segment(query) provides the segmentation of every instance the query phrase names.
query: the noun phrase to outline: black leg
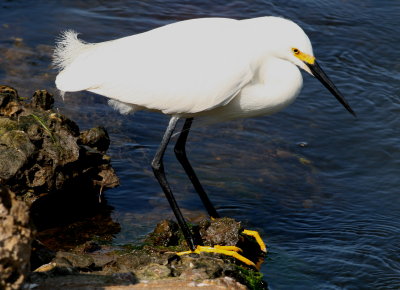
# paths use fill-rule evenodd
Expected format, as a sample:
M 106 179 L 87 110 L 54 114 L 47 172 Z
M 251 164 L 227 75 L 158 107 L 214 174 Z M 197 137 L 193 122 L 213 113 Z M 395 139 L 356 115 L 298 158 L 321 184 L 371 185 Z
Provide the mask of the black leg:
M 179 117 L 172 116 L 170 120 L 167 128 L 165 132 L 161 143 L 159 147 L 151 164 L 154 172 L 155 176 L 163 190 L 170 205 L 174 213 L 176 218 L 191 251 L 195 251 L 195 245 L 193 236 L 188 227 L 180 210 L 172 192 L 166 178 L 164 170 L 163 161 L 163 157 L 167 146 L 178 121 Z
M 186 118 L 183 128 L 176 143 L 174 150 L 177 158 L 183 167 L 185 171 L 192 183 L 195 189 L 202 201 L 209 215 L 214 218 L 218 218 L 219 215 L 208 197 L 201 184 L 187 158 L 185 147 L 190 128 L 193 120 L 193 118 Z

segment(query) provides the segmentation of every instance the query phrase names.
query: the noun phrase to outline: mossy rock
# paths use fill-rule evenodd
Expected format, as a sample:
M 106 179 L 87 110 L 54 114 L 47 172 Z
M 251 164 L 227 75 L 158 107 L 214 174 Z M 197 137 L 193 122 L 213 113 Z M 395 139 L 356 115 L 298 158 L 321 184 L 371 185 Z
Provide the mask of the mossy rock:
M 19 127 L 17 122 L 10 119 L 6 117 L 0 117 L 0 136 L 9 131 L 13 130 L 17 130 Z

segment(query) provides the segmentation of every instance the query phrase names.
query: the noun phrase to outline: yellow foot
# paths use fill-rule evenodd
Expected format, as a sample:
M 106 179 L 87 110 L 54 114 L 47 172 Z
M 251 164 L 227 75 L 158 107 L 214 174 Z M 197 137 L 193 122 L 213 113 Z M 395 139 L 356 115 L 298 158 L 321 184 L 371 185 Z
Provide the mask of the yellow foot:
M 256 265 L 251 261 L 238 253 L 242 251 L 240 248 L 233 246 L 219 246 L 217 245 L 213 247 L 207 246 L 197 246 L 195 250 L 193 251 L 189 251 L 179 252 L 176 254 L 180 256 L 182 255 L 194 253 L 199 254 L 202 252 L 208 252 L 221 254 L 231 256 L 244 263 L 250 266 L 256 267 Z
M 257 231 L 249 230 L 244 230 L 242 233 L 246 235 L 254 237 L 256 241 L 259 245 L 262 252 L 263 251 L 265 254 L 267 251 L 266 246 L 262 239 Z

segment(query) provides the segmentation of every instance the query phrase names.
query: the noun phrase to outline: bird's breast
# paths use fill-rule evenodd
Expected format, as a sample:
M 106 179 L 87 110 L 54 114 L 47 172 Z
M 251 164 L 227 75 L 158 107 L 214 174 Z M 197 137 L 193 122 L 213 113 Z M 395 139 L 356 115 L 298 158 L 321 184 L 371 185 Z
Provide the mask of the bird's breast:
M 297 66 L 287 61 L 276 58 L 270 58 L 262 63 L 258 68 L 251 82 L 244 86 L 237 96 L 227 105 L 218 109 L 218 111 L 211 112 L 218 114 L 218 118 L 227 120 L 231 119 L 269 115 L 277 112 L 283 109 L 294 101 L 302 88 L 303 81 L 302 76 Z

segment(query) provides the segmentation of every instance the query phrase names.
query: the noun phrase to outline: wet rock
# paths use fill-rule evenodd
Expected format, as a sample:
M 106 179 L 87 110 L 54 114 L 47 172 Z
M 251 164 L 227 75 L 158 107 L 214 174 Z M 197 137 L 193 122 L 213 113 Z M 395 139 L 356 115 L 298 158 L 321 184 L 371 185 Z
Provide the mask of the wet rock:
M 81 132 L 78 142 L 83 145 L 85 145 L 95 149 L 101 152 L 103 152 L 107 151 L 110 144 L 110 139 L 108 134 L 104 127 L 96 127 L 85 131 Z
M 28 161 L 34 152 L 35 148 L 31 142 L 28 136 L 25 132 L 17 130 L 12 130 L 0 135 L 0 179 L 7 180 L 14 176 Z
M 30 212 L 30 217 L 37 229 L 37 239 L 33 244 L 31 263 L 33 269 L 49 264 L 55 258 L 59 264 L 62 259 L 66 264 L 62 267 L 53 266 L 57 273 L 69 274 L 93 270 L 89 264 L 84 263 L 84 258 L 77 255 L 73 262 L 72 256 L 60 258 L 59 250 L 68 250 L 95 237 L 108 241 L 120 230 L 120 226 L 110 219 L 111 208 L 103 201 L 99 202 L 99 195 L 103 190 L 119 185 L 119 180 L 110 164 L 110 157 L 104 154 L 109 145 L 109 138 L 104 128 L 92 130 L 90 141 L 83 144 L 80 139 L 80 130 L 74 122 L 66 117 L 51 110 L 54 101 L 52 95 L 44 90 L 36 91 L 30 102 L 21 99 L 15 89 L 7 86 L 0 86 L 0 184 L 6 185 L 16 193 L 18 199 L 25 201 L 25 216 Z M 20 252 L 24 249 L 1 243 L 0 248 L 0 275 L 8 276 L 0 280 L 20 285 L 29 266 L 29 248 L 27 257 L 28 261 L 26 265 L 18 265 L 14 260 L 21 261 Z M 23 236 L 28 234 L 23 230 L 24 220 L 15 226 L 22 229 L 11 233 L 7 238 L 25 243 Z M 98 257 L 95 259 L 102 267 L 110 261 L 105 258 Z M 7 224 L 0 220 L 0 241 L 4 237 L 1 232 L 9 229 L 2 226 Z M 14 257 L 7 250 L 13 249 Z M 97 247 L 92 247 L 92 251 L 96 251 Z M 0 289 L 5 288 L 0 284 Z
M 158 223 L 155 229 L 149 236 L 146 240 L 146 242 L 156 246 L 162 246 L 166 247 L 170 246 L 177 245 L 180 238 L 181 238 L 181 234 L 180 234 L 178 225 L 174 222 L 171 220 L 163 220 L 162 222 Z
M 54 103 L 54 99 L 52 95 L 48 92 L 45 90 L 38 90 L 33 93 L 31 104 L 36 107 L 44 110 L 48 110 L 51 109 Z
M 119 180 L 110 164 L 110 158 L 104 154 L 109 144 L 109 138 L 104 128 L 94 128 L 82 133 L 83 138 L 78 127 L 73 121 L 62 115 L 51 110 L 54 100 L 51 94 L 45 90 L 39 90 L 34 93 L 30 103 L 26 102 L 19 97 L 16 90 L 8 86 L 0 86 L 0 184 L 5 184 L 25 200 L 32 205 L 31 210 L 33 221 L 40 230 L 56 224 L 73 212 L 65 209 L 69 205 L 77 211 L 80 210 L 92 213 L 88 208 L 95 208 L 99 201 L 98 197 L 104 189 L 115 187 L 119 184 Z M 74 212 L 77 217 L 82 216 Z M 78 208 L 73 204 L 79 204 Z
M 23 154 L 26 158 L 27 159 L 32 155 L 35 149 L 35 146 L 31 143 L 29 138 L 27 134 L 23 131 L 17 130 L 14 130 L 6 132 L 4 134 L 0 136 L 0 143 L 8 147 L 15 149 Z
M 83 246 L 82 244 L 82 253 L 89 253 L 97 251 L 101 249 L 101 246 L 97 243 L 93 241 L 88 241 L 90 242 L 86 242 Z
M 98 204 L 98 200 L 90 201 L 81 200 L 82 205 L 72 202 L 80 197 L 71 196 L 70 200 L 60 200 L 57 196 L 54 201 L 50 194 L 32 205 L 31 211 L 42 213 L 42 215 L 36 218 L 41 226 L 46 225 L 48 228 L 41 228 L 38 232 L 37 237 L 46 248 L 51 251 L 68 251 L 74 249 L 78 246 L 77 252 L 82 253 L 86 253 L 85 248 L 90 243 L 96 244 L 91 240 L 95 237 L 97 241 L 104 243 L 109 243 L 120 230 L 120 225 L 111 219 L 111 207 L 102 204 Z M 76 215 L 71 216 L 71 207 Z M 95 251 L 97 246 L 93 246 L 91 251 Z M 92 203 L 91 207 L 87 209 L 88 203 Z M 65 219 L 60 219 L 60 214 Z M 97 204 L 93 205 L 93 202 L 97 202 Z M 61 207 L 65 204 L 66 208 Z M 50 210 L 54 207 L 54 211 Z
M 146 251 L 140 250 L 135 250 L 131 252 L 126 252 L 122 250 L 115 249 L 115 251 L 109 254 L 114 257 L 112 262 L 105 265 L 102 271 L 105 274 L 111 274 L 121 272 L 135 272 L 138 268 L 142 268 L 152 262 L 152 259 L 155 259 L 157 255 L 155 253 L 152 258 L 151 253 Z
M 227 277 L 206 280 L 194 281 L 179 280 L 170 278 L 158 280 L 138 282 L 135 276 L 131 273 L 123 273 L 118 275 L 110 276 L 80 275 L 59 277 L 55 277 L 48 279 L 38 286 L 35 284 L 37 290 L 48 289 L 101 289 L 108 290 L 141 289 L 163 289 L 161 290 L 191 289 L 214 290 L 219 289 L 242 290 L 248 289 L 247 287 L 241 284 L 234 279 Z
M 9 131 L 13 130 L 17 130 L 18 128 L 18 124 L 17 122 L 7 118 L 0 118 L 0 135 L 2 135 Z
M 137 270 L 135 273 L 139 279 L 143 279 L 156 280 L 163 279 L 168 277 L 172 277 L 172 269 L 166 265 L 162 265 L 154 263 L 152 263 L 141 269 Z
M 2 93 L 0 95 L 0 107 L 4 108 L 9 102 L 10 98 L 10 96 L 6 91 L 5 89 L 4 91 L 4 86 L 0 86 L 0 91 L 2 91 Z
M 32 241 L 31 248 L 31 256 L 30 261 L 31 265 L 31 269 L 36 269 L 41 266 L 49 263 L 55 258 L 56 254 L 56 252 L 51 250 L 38 240 L 36 239 Z
M 231 257 L 212 253 L 207 253 L 176 256 L 176 250 L 187 250 L 187 246 L 182 246 L 182 238 L 176 223 L 172 221 L 162 221 L 146 241 L 144 245 L 138 246 L 126 245 L 122 247 L 94 244 L 94 248 L 87 253 L 84 249 L 91 246 L 91 242 L 68 252 L 59 252 L 54 259 L 31 275 L 31 283 L 38 284 L 38 289 L 50 289 L 57 285 L 67 285 L 71 290 L 75 287 L 102 287 L 106 289 L 116 289 L 122 286 L 126 286 L 130 289 L 139 289 L 150 287 L 159 287 L 159 289 L 173 289 L 171 287 L 183 287 L 184 289 L 194 287 L 202 287 L 202 289 L 267 289 L 266 283 L 262 281 L 262 275 L 257 271 L 244 265 Z M 219 232 L 218 229 L 224 231 L 231 225 L 235 227 L 235 233 L 241 224 L 231 219 L 215 220 L 207 222 L 201 222 L 200 226 L 191 230 L 206 232 L 211 227 L 208 235 L 212 232 L 219 237 L 220 242 L 227 244 L 235 240 L 240 242 L 242 238 L 238 237 L 234 239 L 229 235 Z M 226 236 L 228 240 L 223 241 L 222 236 Z M 247 247 L 254 247 L 249 241 Z M 87 275 L 84 280 L 82 274 Z
M 33 238 L 33 230 L 29 219 L 28 208 L 25 203 L 16 199 L 15 194 L 3 186 L 0 186 L 0 272 L 0 289 L 20 289 L 30 269 L 29 265 L 31 248 L 31 242 Z
M 199 226 L 201 227 L 200 232 L 205 244 L 210 246 L 219 245 L 223 246 L 228 245 L 237 245 L 241 236 L 239 235 L 243 230 L 241 223 L 229 218 L 220 218 L 213 221 L 206 220 Z
M 90 269 L 95 267 L 94 260 L 90 255 L 81 254 L 77 254 L 68 252 L 58 252 L 54 260 L 53 261 L 57 266 L 62 267 L 73 267 L 78 269 L 76 270 L 85 271 L 90 271 Z
M 176 252 L 188 249 L 176 223 L 163 220 L 144 245 L 119 247 L 107 245 L 119 230 L 119 225 L 111 220 L 109 207 L 100 199 L 103 189 L 118 186 L 118 180 L 110 164 L 110 157 L 104 154 L 108 148 L 110 140 L 106 130 L 100 127 L 81 132 L 76 124 L 64 116 L 50 110 L 53 103 L 51 94 L 45 91 L 36 91 L 32 100 L 29 104 L 19 98 L 17 91 L 4 85 L 0 89 L 0 142 L 0 152 L 6 152 L 10 162 L 4 157 L 5 166 L 0 165 L 0 183 L 6 184 L 18 193 L 19 197 L 29 203 L 32 219 L 39 230 L 32 257 L 33 272 L 30 276 L 30 281 L 37 289 L 74 288 L 83 288 L 132 287 L 150 285 L 164 285 L 163 289 L 170 287 L 211 287 L 208 289 L 226 289 L 242 289 L 243 284 L 252 285 L 246 277 L 256 277 L 253 289 L 261 289 L 261 279 L 256 270 L 248 268 L 233 258 L 223 255 L 206 253 L 177 256 Z M 255 247 L 252 243 L 242 236 L 240 223 L 227 219 L 205 221 L 192 228 L 200 244 L 211 245 L 241 245 L 243 249 Z M 95 237 L 99 242 L 90 241 Z
M 176 251 L 187 250 L 184 241 L 176 223 L 168 220 L 160 223 L 146 241 L 145 245 L 136 247 L 128 245 L 120 248 L 95 244 L 92 249 L 89 243 L 70 252 L 60 252 L 54 260 L 45 268 L 52 279 L 59 275 L 69 272 L 72 276 L 81 273 L 111 277 L 132 273 L 137 280 L 135 284 L 144 286 L 148 283 L 164 283 L 169 284 L 171 280 L 175 281 L 173 285 L 199 286 L 203 280 L 206 285 L 218 285 L 223 289 L 245 289 L 243 285 L 252 285 L 249 289 L 261 289 L 265 288 L 260 275 L 256 270 L 243 267 L 242 263 L 230 257 L 212 253 L 203 253 L 199 255 L 190 255 L 176 256 Z M 241 227 L 239 223 L 231 219 L 218 219 L 211 221 L 201 222 L 199 227 L 195 227 L 191 230 L 206 233 L 201 239 L 203 243 L 212 243 L 217 241 L 227 245 L 233 242 L 240 243 L 245 246 L 240 236 Z M 227 276 L 231 277 L 230 283 L 224 286 L 220 284 L 213 284 L 215 279 L 220 280 Z M 215 235 L 216 239 L 207 240 L 211 234 Z M 254 243 L 249 242 L 247 247 L 253 247 Z M 87 251 L 83 250 L 88 247 L 93 250 Z M 63 282 L 58 278 L 56 283 Z M 228 288 L 233 285 L 238 288 Z M 231 226 L 234 230 L 228 230 Z M 227 230 L 231 234 L 225 234 Z M 45 283 L 49 283 L 47 277 Z M 33 280 L 38 278 L 33 276 Z
M 0 115 L 8 116 L 12 116 L 16 114 L 21 112 L 21 102 L 17 91 L 13 88 L 8 86 L 0 85 Z

